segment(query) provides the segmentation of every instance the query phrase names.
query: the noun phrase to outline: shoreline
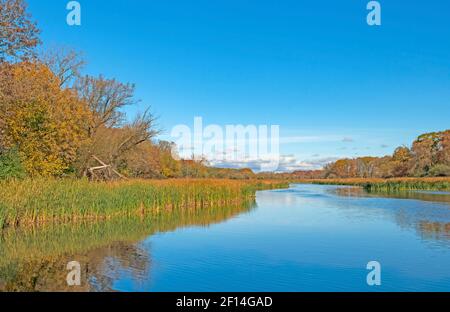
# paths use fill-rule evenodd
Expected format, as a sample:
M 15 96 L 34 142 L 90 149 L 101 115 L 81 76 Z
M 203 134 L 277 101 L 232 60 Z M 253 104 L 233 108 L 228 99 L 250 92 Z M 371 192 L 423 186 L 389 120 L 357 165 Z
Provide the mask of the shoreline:
M 295 182 L 310 184 L 327 185 L 343 185 L 363 187 L 365 189 L 369 191 L 406 191 L 411 190 L 434 191 L 450 191 L 450 177 L 435 177 L 413 178 L 407 177 L 409 178 L 392 178 L 388 179 L 372 178 L 323 179 L 310 179 L 296 180 Z

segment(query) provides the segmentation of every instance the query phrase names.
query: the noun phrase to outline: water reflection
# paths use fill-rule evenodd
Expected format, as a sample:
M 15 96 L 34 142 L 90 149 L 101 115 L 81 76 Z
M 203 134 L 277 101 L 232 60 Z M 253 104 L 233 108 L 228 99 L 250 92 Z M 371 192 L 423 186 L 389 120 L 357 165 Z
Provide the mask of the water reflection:
M 398 204 L 393 210 L 390 204 L 387 208 L 380 204 L 378 209 L 385 210 L 389 210 L 389 213 L 393 215 L 396 222 L 401 228 L 414 228 L 421 237 L 425 240 L 430 240 L 450 246 L 450 197 L 450 193 L 446 192 L 420 191 L 367 191 L 361 187 L 351 187 L 341 186 L 328 189 L 328 193 L 344 197 L 357 198 L 365 198 L 380 199 L 384 198 L 395 199 L 399 199 Z M 433 203 L 441 203 L 448 204 L 448 207 L 440 205 L 438 206 Z M 410 200 L 410 203 L 405 202 L 404 200 Z
M 391 198 L 406 199 L 425 201 L 436 202 L 441 202 L 450 204 L 450 192 L 418 191 L 367 191 L 361 187 L 339 186 L 337 187 L 333 187 L 328 190 L 330 193 L 334 193 L 340 196 L 357 197 Z
M 37 230 L 7 231 L 0 236 L 0 290 L 27 291 L 271 291 L 372 291 L 365 282 L 367 262 L 376 259 L 383 264 L 383 287 L 375 290 L 429 291 L 450 289 L 450 204 L 449 194 L 428 192 L 367 193 L 361 188 L 312 185 L 293 185 L 290 189 L 258 192 L 255 202 L 235 206 L 168 211 L 159 215 L 143 219 L 123 219 L 97 224 L 62 225 Z M 82 287 L 68 287 L 66 283 L 66 264 L 74 259 L 82 264 Z
M 153 217 L 122 219 L 101 223 L 52 226 L 41 229 L 33 229 L 11 230 L 1 233 L 0 240 L 0 291 L 113 291 L 113 282 L 125 272 L 131 280 L 138 282 L 148 275 L 152 262 L 148 250 L 143 248 L 140 243 L 136 243 L 155 233 L 173 231 L 180 228 L 194 226 L 207 227 L 213 224 L 222 222 L 243 213 L 248 212 L 255 208 L 255 202 L 248 202 L 233 206 L 172 210 Z M 66 277 L 68 273 L 66 266 L 69 261 L 79 261 L 82 268 L 82 285 L 78 287 L 67 287 Z

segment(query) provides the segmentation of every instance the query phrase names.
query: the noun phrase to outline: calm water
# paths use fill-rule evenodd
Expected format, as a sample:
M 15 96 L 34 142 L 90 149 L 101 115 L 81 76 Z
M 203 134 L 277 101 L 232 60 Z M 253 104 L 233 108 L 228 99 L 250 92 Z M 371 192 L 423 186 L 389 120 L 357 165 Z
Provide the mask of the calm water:
M 76 260 L 82 264 L 84 284 L 80 290 L 155 291 L 450 291 L 450 193 L 424 192 L 385 194 L 368 194 L 356 188 L 310 185 L 294 185 L 290 189 L 258 192 L 255 204 L 240 207 L 182 213 L 152 221 L 132 221 L 116 224 L 57 229 L 43 233 L 11 233 L 0 241 L 5 253 L 0 264 L 0 286 L 22 290 L 68 290 L 64 284 L 65 261 Z M 382 264 L 382 286 L 374 288 L 366 285 L 367 263 L 374 260 Z

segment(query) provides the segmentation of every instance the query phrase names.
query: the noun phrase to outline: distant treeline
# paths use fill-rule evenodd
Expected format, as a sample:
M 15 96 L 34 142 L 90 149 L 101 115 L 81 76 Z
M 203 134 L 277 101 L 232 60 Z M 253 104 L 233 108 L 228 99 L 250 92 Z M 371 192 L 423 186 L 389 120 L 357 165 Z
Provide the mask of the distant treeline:
M 408 177 L 446 177 L 450 176 L 450 130 L 439 132 L 427 133 L 420 136 L 415 140 L 410 148 L 405 146 L 398 147 L 392 156 L 378 157 L 363 157 L 351 159 L 342 159 L 327 165 L 323 170 L 307 171 L 298 171 L 291 174 L 283 175 L 286 177 L 302 179 L 317 179 L 324 178 L 328 179 L 343 178 L 385 178 Z
M 79 52 L 65 48 L 37 53 L 36 47 L 40 45 L 39 29 L 28 13 L 25 2 L 21 0 L 0 0 L 0 179 L 45 176 L 63 177 L 67 176 L 80 177 L 87 176 L 93 179 L 101 180 L 116 177 L 149 178 L 178 178 L 185 177 L 248 178 L 254 176 L 253 172 L 246 170 L 221 169 L 209 168 L 203 161 L 177 161 L 172 155 L 173 146 L 170 142 L 156 141 L 159 132 L 154 115 L 147 109 L 130 122 L 124 112 L 125 107 L 137 104 L 134 85 L 99 76 L 80 75 L 85 63 Z

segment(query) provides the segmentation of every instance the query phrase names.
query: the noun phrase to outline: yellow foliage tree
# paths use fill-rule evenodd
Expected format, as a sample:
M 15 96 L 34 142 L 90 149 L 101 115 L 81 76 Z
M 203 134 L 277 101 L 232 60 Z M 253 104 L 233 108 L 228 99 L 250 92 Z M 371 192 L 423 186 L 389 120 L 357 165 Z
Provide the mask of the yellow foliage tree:
M 61 83 L 48 67 L 40 63 L 23 62 L 15 64 L 1 63 L 0 68 L 0 132 L 2 139 L 3 148 L 17 147 L 24 166 L 30 176 L 59 176 L 68 170 L 76 159 L 78 149 L 87 137 L 87 130 L 91 118 L 91 114 L 86 104 L 77 97 L 74 91 L 60 88 Z

